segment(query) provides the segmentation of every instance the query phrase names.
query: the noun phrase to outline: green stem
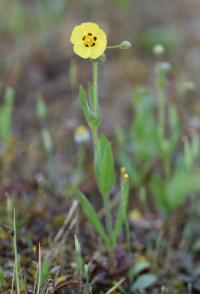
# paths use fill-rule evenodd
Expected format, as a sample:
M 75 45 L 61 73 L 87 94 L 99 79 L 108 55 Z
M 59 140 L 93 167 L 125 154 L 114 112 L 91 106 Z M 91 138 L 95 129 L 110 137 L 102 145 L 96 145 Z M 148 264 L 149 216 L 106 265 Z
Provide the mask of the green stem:
M 166 99 L 165 94 L 166 78 L 162 71 L 160 67 L 160 63 L 158 62 L 155 67 L 156 71 L 155 84 L 157 89 L 158 95 L 158 121 L 159 125 L 160 139 L 163 140 L 165 136 L 165 101 Z
M 98 72 L 98 63 L 97 61 L 93 61 L 93 97 L 92 102 L 93 110 L 95 113 L 98 112 L 98 95 L 97 88 L 98 76 L 97 78 Z M 109 199 L 108 195 L 103 195 L 104 205 L 105 211 L 106 223 L 107 231 L 110 237 L 112 236 L 112 219 L 110 211 L 110 206 Z M 92 127 L 92 134 L 95 151 L 98 152 L 98 145 L 97 143 L 98 139 L 98 132 L 97 128 Z M 112 242 L 111 243 L 112 245 Z
M 97 128 L 91 128 L 93 143 L 95 151 L 97 151 L 98 141 L 98 132 Z
M 121 48 L 121 44 L 117 44 L 119 45 L 115 45 L 107 46 L 106 49 L 117 49 Z
M 109 236 L 111 247 L 113 247 L 113 243 L 112 232 L 113 232 L 112 225 L 112 220 L 110 207 L 109 196 L 110 195 L 104 194 L 103 197 L 105 213 L 105 217 L 106 223 L 107 232 Z
M 160 137 L 161 147 L 165 140 L 165 126 L 166 122 L 165 117 L 165 101 L 166 99 L 164 89 L 161 87 L 160 86 L 159 93 L 159 125 Z M 165 154 L 165 150 L 164 153 L 162 157 L 164 169 L 164 172 L 166 179 L 169 175 L 170 167 L 170 158 L 168 154 Z
M 128 214 L 127 207 L 128 209 L 129 192 L 129 181 L 124 179 L 124 175 L 122 175 L 122 177 L 121 182 L 122 180 L 121 187 L 121 203 L 123 210 L 123 215 L 125 230 L 125 234 L 128 247 L 128 251 L 131 252 L 130 239 L 130 231 L 128 219 Z
M 163 139 L 165 135 L 164 128 L 165 130 L 165 99 L 164 94 L 162 89 L 159 89 L 159 121 L 160 133 L 161 139 Z
M 97 113 L 98 111 L 99 106 L 98 99 L 97 82 L 98 84 L 98 62 L 96 61 L 94 61 L 92 62 L 93 66 L 93 87 L 92 104 L 92 109 L 94 113 Z M 92 134 L 93 142 L 95 150 L 96 151 L 97 151 L 98 141 L 98 127 L 91 126 L 91 130 Z
M 112 222 L 112 218 L 110 208 L 109 195 L 105 194 L 107 195 L 102 195 L 104 204 L 105 214 L 106 227 L 108 235 L 109 243 L 107 246 L 109 257 L 112 270 L 113 268 L 114 270 L 115 266 L 114 245 L 112 235 L 113 235 Z M 92 104 L 92 108 L 93 112 L 97 114 L 99 112 L 98 91 L 98 84 L 97 86 L 98 80 L 98 64 L 97 60 L 92 62 L 93 66 L 93 87 Z M 94 149 L 94 153 L 98 155 L 99 154 L 98 145 L 98 126 L 94 127 L 95 126 L 91 126 L 92 137 L 93 141 Z
M 93 63 L 93 90 L 92 105 L 94 113 L 97 113 L 98 109 L 98 94 L 97 90 L 98 91 L 97 87 L 98 77 L 98 62 L 96 61 L 91 62 Z
M 166 96 L 165 97 L 166 83 L 166 78 L 159 70 L 156 77 L 156 85 L 158 93 L 159 105 L 158 122 L 159 128 L 159 132 L 161 149 L 165 140 L 165 127 L 166 123 L 165 114 Z M 168 177 L 170 168 L 170 163 L 168 155 L 166 155 L 162 150 L 162 157 L 164 169 L 164 173 L 166 178 Z
M 164 155 L 163 158 L 164 172 L 164 173 L 166 177 L 167 178 L 168 178 L 170 171 L 170 161 L 169 157 L 170 159 L 169 155 Z

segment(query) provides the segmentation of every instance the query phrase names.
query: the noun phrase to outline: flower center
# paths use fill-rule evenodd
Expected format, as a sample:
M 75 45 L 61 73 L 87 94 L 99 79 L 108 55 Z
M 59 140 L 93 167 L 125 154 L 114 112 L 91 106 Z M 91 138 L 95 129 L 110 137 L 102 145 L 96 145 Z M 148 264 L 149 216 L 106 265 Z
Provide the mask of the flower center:
M 86 47 L 92 47 L 96 45 L 97 38 L 95 35 L 94 37 L 92 33 L 88 33 L 87 35 L 83 36 L 83 37 L 82 39 L 85 46 Z

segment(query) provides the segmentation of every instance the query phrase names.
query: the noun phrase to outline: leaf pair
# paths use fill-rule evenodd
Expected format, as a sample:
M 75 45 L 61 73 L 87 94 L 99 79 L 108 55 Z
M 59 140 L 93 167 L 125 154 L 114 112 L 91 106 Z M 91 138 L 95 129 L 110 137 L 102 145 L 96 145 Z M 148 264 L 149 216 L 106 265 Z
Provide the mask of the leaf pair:
M 186 198 L 189 193 L 194 192 L 200 191 L 200 173 L 198 172 L 193 171 L 192 173 L 187 172 L 183 172 L 177 171 L 171 178 L 167 180 L 163 179 L 159 176 L 157 175 L 153 178 L 152 185 L 153 192 L 159 209 L 161 209 L 163 212 L 168 213 L 172 212 L 185 201 Z
M 97 111 L 94 111 L 93 106 L 92 99 L 93 101 L 93 95 L 94 95 L 92 87 L 90 85 L 90 99 L 87 99 L 87 95 L 82 85 L 80 85 L 79 90 L 79 94 L 80 102 L 82 109 L 82 110 L 87 121 L 89 126 L 92 128 L 97 128 L 100 122 L 100 116 L 99 107 Z
M 80 203 L 82 207 L 84 213 L 93 227 L 105 243 L 108 248 L 110 247 L 110 240 L 112 240 L 114 246 L 113 246 L 115 249 L 115 245 L 120 234 L 122 229 L 122 226 L 126 223 L 127 219 L 128 197 L 129 199 L 129 185 L 128 181 L 123 181 L 122 179 L 121 184 L 121 193 L 120 204 L 115 224 L 112 234 L 112 236 L 108 236 L 108 235 L 103 225 L 94 208 L 84 194 L 79 191 L 75 190 L 74 192 Z

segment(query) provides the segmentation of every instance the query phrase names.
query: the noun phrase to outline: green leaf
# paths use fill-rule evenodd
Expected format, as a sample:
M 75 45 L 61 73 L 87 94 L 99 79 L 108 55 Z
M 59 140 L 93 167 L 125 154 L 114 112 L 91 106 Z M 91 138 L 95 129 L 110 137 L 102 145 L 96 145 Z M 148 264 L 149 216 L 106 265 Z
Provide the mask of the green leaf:
M 154 199 L 155 197 L 157 207 L 161 210 L 165 212 L 169 212 L 170 209 L 166 195 L 166 184 L 164 180 L 159 175 L 155 175 L 152 180 L 152 188 Z
M 84 114 L 87 120 L 89 119 L 91 113 L 89 105 L 87 100 L 87 96 L 85 90 L 81 84 L 79 88 L 79 93 L 80 103 Z
M 196 192 L 200 191 L 200 172 L 196 172 L 192 171 L 194 172 L 182 173 L 184 172 L 177 173 L 171 178 L 167 184 L 166 189 L 167 197 L 170 209 L 170 212 L 172 212 L 179 206 L 184 202 L 188 194 L 192 192 Z
M 188 169 L 192 167 L 193 161 L 193 156 L 190 144 L 187 140 L 184 144 L 184 162 L 187 169 L 188 167 Z
M 38 98 L 36 102 L 36 114 L 38 118 L 38 119 L 42 120 L 46 118 L 47 116 L 47 106 L 42 96 L 38 97 Z
M 137 263 L 131 268 L 131 270 L 129 271 L 129 275 L 130 279 L 133 279 L 134 278 L 139 274 L 145 270 L 149 268 L 150 268 L 150 262 L 146 261 L 141 262 Z
M 12 119 L 13 105 L 14 95 L 14 91 L 12 88 L 8 87 L 5 92 L 4 101 L 3 105 L 0 108 L 0 137 L 3 141 L 4 143 L 8 143 L 9 140 L 12 135 Z
M 131 288 L 131 290 L 143 290 L 147 288 L 152 286 L 157 280 L 157 276 L 153 274 L 142 274 L 144 275 L 139 276 L 133 284 Z
M 200 191 L 200 172 L 196 171 L 184 172 L 183 168 L 182 170 L 176 170 L 172 176 L 167 180 L 162 179 L 161 177 L 157 175 L 153 177 L 152 186 L 153 194 L 155 198 L 157 206 L 161 210 L 166 213 L 171 213 L 179 207 L 185 200 L 189 193 L 196 192 Z
M 180 135 L 181 131 L 181 123 L 177 113 L 176 107 L 172 106 L 169 106 L 169 123 L 171 131 L 171 135 L 176 137 L 178 139 Z
M 100 121 L 100 116 L 99 112 L 97 113 L 93 112 L 88 101 L 86 93 L 82 85 L 80 85 L 79 90 L 79 95 L 81 107 L 85 117 L 90 127 L 95 128 L 99 125 Z
M 42 263 L 41 276 L 41 282 L 43 286 L 47 281 L 49 277 L 50 271 L 50 261 L 47 257 Z
M 105 136 L 101 135 L 101 136 L 98 141 L 97 146 L 95 153 L 95 169 L 97 181 L 100 190 L 103 195 L 108 194 L 111 190 L 113 187 L 115 183 L 115 173 L 114 168 L 113 155 L 112 151 L 111 144 Z
M 192 137 L 191 145 L 192 155 L 193 153 L 193 158 L 197 157 L 199 155 L 200 147 L 200 138 L 198 134 L 199 133 L 194 133 Z
M 8 86 L 5 91 L 5 103 L 8 105 L 13 105 L 14 98 L 15 94 L 15 92 L 13 88 Z
M 45 150 L 47 153 L 51 153 L 53 150 L 53 141 L 50 133 L 48 129 L 43 129 L 42 132 L 43 145 Z
M 3 268 L 0 267 L 0 289 L 2 289 L 4 284 L 5 274 L 4 276 Z
M 192 248 L 195 252 L 199 252 L 200 250 L 200 239 L 196 240 L 198 241 L 194 241 L 196 242 L 194 243 Z
M 103 226 L 95 210 L 84 194 L 79 191 L 75 190 L 75 194 L 79 201 L 86 216 L 91 224 L 104 241 L 107 245 L 108 244 L 108 240 Z

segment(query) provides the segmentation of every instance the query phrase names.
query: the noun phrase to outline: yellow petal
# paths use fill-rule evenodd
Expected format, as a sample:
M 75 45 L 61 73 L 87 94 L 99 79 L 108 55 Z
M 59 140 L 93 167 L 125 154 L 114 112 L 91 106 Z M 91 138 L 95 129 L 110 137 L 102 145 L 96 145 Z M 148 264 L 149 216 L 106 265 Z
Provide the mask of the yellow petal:
M 98 38 L 97 42 L 98 40 L 98 44 L 99 42 L 105 44 L 106 47 L 107 43 L 107 37 L 103 30 L 99 29 L 96 33 L 96 37 Z
M 107 44 L 107 38 L 104 32 L 100 29 L 96 32 L 96 35 L 97 39 L 96 44 L 95 46 L 91 48 L 91 53 L 90 57 L 93 59 L 95 59 L 102 55 L 106 48 Z
M 81 25 L 79 25 L 75 27 L 72 32 L 70 40 L 72 44 L 74 44 L 78 43 L 82 41 L 82 37 L 84 36 L 83 30 Z
M 107 39 L 105 34 L 102 30 L 101 32 L 103 33 L 99 33 L 98 31 L 97 37 L 97 41 L 95 46 L 91 48 L 91 53 L 90 57 L 93 59 L 95 59 L 102 55 L 106 48 L 107 44 Z
M 102 55 L 105 50 L 106 46 L 103 46 L 102 44 L 98 44 L 100 45 L 97 45 L 91 48 L 91 51 L 90 58 L 95 59 L 96 59 Z
M 89 47 L 84 47 L 86 46 L 82 43 L 78 43 L 74 45 L 73 49 L 76 54 L 83 58 L 85 58 L 85 59 L 90 57 L 91 52 L 91 48 Z
M 97 31 L 99 30 L 99 26 L 95 23 L 91 22 L 85 22 L 87 23 L 82 23 L 81 26 L 82 32 L 85 34 L 91 33 L 93 34 Z

